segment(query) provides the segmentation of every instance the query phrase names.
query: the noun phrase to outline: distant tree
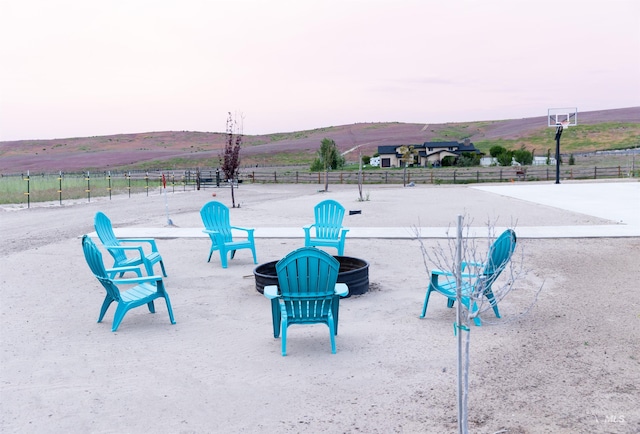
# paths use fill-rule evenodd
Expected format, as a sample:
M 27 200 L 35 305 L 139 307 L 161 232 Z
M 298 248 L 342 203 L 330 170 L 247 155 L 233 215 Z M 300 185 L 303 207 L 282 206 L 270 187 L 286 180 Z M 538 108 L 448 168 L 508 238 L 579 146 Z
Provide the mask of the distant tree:
M 575 158 L 573 154 L 570 154 L 570 156 L 568 162 L 569 165 L 575 165 Z
M 406 171 L 408 166 L 415 164 L 415 158 L 418 154 L 413 145 L 408 146 L 404 145 L 399 147 L 398 151 L 401 155 L 400 159 L 403 164 L 404 169 L 403 176 L 403 185 L 406 186 Z
M 480 155 L 472 152 L 463 152 L 456 160 L 455 165 L 459 167 L 471 167 L 480 165 L 480 161 L 481 157 Z
M 501 154 L 508 151 L 507 150 L 507 149 L 499 145 L 495 145 L 490 148 L 489 152 L 491 156 L 491 157 L 496 158 Z
M 513 157 L 513 151 L 506 150 L 506 151 L 500 154 L 499 154 L 495 157 L 497 161 L 500 166 L 510 166 L 512 165 Z
M 321 146 L 317 153 L 317 157 L 312 164 L 310 170 L 313 171 L 325 171 L 325 191 L 328 191 L 328 174 L 329 170 L 342 168 L 344 166 L 345 160 L 338 150 L 335 141 L 331 139 L 325 138 L 321 141 Z
M 362 158 L 362 163 L 366 165 L 369 165 L 370 163 L 371 157 L 367 155 L 363 155 Z
M 223 151 L 223 155 L 219 157 L 221 169 L 224 174 L 231 187 L 232 207 L 235 208 L 234 183 L 238 176 L 240 163 L 240 150 L 243 138 L 242 129 L 233 118 L 233 117 L 230 111 L 228 115 L 226 127 L 227 139 Z
M 533 162 L 533 153 L 527 150 L 526 150 L 523 145 L 521 148 L 513 152 L 513 156 L 516 161 L 522 165 L 531 165 Z
M 551 150 L 549 149 L 547 150 L 546 159 L 546 165 L 550 165 L 551 163 Z
M 456 161 L 456 157 L 452 156 L 444 156 L 440 162 L 441 167 L 450 167 L 455 165 Z

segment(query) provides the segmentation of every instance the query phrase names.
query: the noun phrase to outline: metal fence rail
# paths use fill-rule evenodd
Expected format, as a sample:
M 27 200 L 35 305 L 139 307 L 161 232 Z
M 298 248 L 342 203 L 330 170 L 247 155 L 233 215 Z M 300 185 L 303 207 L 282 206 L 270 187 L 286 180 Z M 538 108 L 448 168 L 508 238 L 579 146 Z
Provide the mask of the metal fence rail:
M 168 193 L 192 189 L 228 187 L 229 183 L 225 181 L 220 169 L 199 169 L 159 171 L 96 172 L 72 173 L 6 175 L 0 176 L 0 194 L 13 200 L 3 203 L 21 203 L 23 197 L 28 205 L 33 201 L 52 201 L 85 197 L 90 201 L 92 196 L 110 196 L 114 193 L 120 194 L 145 193 L 156 190 L 160 192 L 165 188 Z M 401 169 L 380 169 L 364 171 L 329 171 L 328 184 L 358 184 L 360 176 L 362 184 L 464 184 L 490 182 L 550 181 L 555 179 L 555 167 L 545 166 L 462 168 L 411 168 L 405 171 Z M 325 184 L 325 172 L 310 172 L 306 169 L 268 168 L 243 168 L 233 185 L 238 186 L 244 183 Z M 633 169 L 620 166 L 606 167 L 571 166 L 563 165 L 560 172 L 561 180 L 622 178 L 638 176 Z

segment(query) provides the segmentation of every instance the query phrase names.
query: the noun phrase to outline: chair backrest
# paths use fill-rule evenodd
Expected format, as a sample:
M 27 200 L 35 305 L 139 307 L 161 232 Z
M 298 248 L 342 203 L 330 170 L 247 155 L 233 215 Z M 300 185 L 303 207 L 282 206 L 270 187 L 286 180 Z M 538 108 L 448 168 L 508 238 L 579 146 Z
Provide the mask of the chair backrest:
M 308 298 L 333 296 L 340 266 L 339 262 L 325 251 L 312 247 L 303 247 L 292 252 L 276 263 L 276 270 L 281 296 L 285 298 Z
M 108 276 L 104 264 L 101 253 L 93 241 L 85 234 L 82 239 L 82 243 L 85 259 L 95 277 L 98 279 L 105 289 L 114 300 L 120 300 L 120 293 L 117 287 Z
M 232 241 L 232 235 L 229 212 L 229 208 L 223 204 L 217 201 L 210 201 L 201 208 L 200 213 L 205 229 L 217 231 L 224 237 L 224 241 L 227 242 Z
M 493 283 L 504 269 L 508 263 L 515 249 L 517 240 L 515 232 L 511 229 L 507 229 L 493 242 L 490 248 L 485 265 L 482 272 L 485 277 L 485 283 L 487 287 Z
M 334 200 L 329 199 L 318 203 L 314 208 L 316 235 L 317 238 L 332 239 L 337 239 L 339 238 L 345 211 L 344 207 L 341 204 Z
M 99 238 L 103 245 L 107 248 L 121 245 L 114 233 L 110 219 L 102 212 L 97 212 L 94 219 L 94 227 Z M 109 250 L 109 252 L 114 258 L 118 262 L 126 260 L 126 256 L 124 252 L 118 248 L 114 250 Z

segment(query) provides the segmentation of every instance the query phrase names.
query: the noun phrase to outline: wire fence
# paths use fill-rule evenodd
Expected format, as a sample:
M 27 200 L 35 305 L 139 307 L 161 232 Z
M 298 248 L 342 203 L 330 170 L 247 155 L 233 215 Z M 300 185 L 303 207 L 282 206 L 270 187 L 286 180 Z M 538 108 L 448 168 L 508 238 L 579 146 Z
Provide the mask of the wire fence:
M 31 202 L 59 201 L 85 198 L 90 202 L 92 197 L 111 197 L 115 194 L 148 194 L 155 190 L 171 193 L 181 191 L 229 187 L 219 168 L 197 169 L 186 170 L 79 173 L 36 174 L 0 175 L 0 203 L 26 203 L 29 207 Z M 277 168 L 243 168 L 234 183 L 237 187 L 244 183 L 318 184 L 324 186 L 326 174 L 329 184 L 427 184 L 463 184 L 493 182 L 551 181 L 555 179 L 555 166 L 541 166 L 462 168 L 436 168 L 380 169 L 356 171 L 311 172 L 307 169 Z M 561 166 L 560 180 L 600 179 L 623 178 L 638 176 L 634 167 L 611 166 L 607 167 Z

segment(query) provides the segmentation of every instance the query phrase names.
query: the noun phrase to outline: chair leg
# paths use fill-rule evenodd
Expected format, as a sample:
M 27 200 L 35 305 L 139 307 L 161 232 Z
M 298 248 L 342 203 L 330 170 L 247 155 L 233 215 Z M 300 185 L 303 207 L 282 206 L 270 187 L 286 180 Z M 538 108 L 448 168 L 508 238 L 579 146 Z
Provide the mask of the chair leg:
M 254 264 L 257 264 L 257 257 L 255 247 L 256 246 L 252 245 L 251 249 L 253 256 Z
M 154 303 L 153 301 L 149 301 L 151 302 L 147 303 L 148 308 L 151 313 L 155 313 L 155 308 Z
M 489 289 L 485 290 L 485 295 L 489 301 L 497 318 L 501 318 L 498 308 L 497 302 L 491 289 L 489 288 Z
M 236 250 L 231 250 L 231 254 L 230 257 L 232 260 L 235 256 Z
M 335 333 L 335 326 L 334 319 L 332 315 L 330 315 L 328 319 L 328 324 L 330 336 L 332 354 L 336 354 Z
M 282 327 L 281 348 L 282 356 L 286 356 L 286 348 L 287 328 L 287 323 L 286 318 L 282 323 Z
M 220 249 L 220 256 L 222 268 L 227 268 L 228 264 L 227 259 L 227 251 L 222 249 Z
M 280 306 L 278 300 L 274 298 L 275 299 L 271 299 L 272 311 L 272 316 L 273 330 L 274 338 L 278 338 L 280 336 L 281 318 Z
M 104 300 L 100 311 L 99 317 L 97 322 L 99 323 L 103 321 L 104 316 L 110 305 L 114 300 L 109 296 L 107 295 Z
M 429 299 L 431 291 L 432 291 L 432 287 L 430 284 L 429 287 L 426 293 L 425 298 L 423 305 L 422 312 L 420 316 L 420 318 L 424 318 L 425 317 Z
M 169 297 L 167 293 L 164 293 L 164 297 L 166 304 L 170 320 L 171 324 L 175 324 L 177 322 L 175 322 L 173 313 L 172 308 Z
M 332 312 L 334 320 L 334 334 L 336 335 L 338 334 L 339 314 L 339 296 L 334 296 L 332 300 Z
M 164 277 L 167 277 L 167 274 L 166 273 L 164 264 L 162 260 L 159 261 L 161 267 L 162 273 Z
M 115 332 L 118 328 L 125 315 L 128 310 L 128 307 L 120 303 L 119 303 L 114 316 L 114 320 L 112 328 L 112 332 Z

